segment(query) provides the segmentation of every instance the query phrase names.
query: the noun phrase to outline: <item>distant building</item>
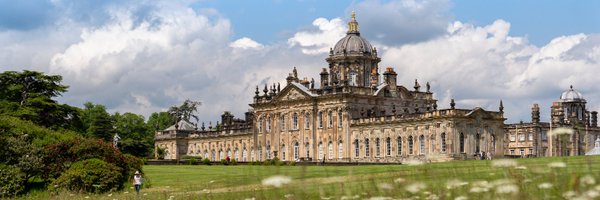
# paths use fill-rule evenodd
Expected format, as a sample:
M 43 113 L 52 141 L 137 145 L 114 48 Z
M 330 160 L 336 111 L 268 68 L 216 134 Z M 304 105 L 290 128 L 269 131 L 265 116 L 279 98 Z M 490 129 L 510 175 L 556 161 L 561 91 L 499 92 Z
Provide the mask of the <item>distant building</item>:
M 600 134 L 600 129 L 597 123 L 597 112 L 586 110 L 586 101 L 582 95 L 571 86 L 568 90 L 562 93 L 559 100 L 553 102 L 550 110 L 551 114 L 551 122 L 540 122 L 540 107 L 535 103 L 532 108 L 532 120 L 528 123 L 507 124 L 505 129 L 506 131 L 506 155 L 517 157 L 569 156 L 574 155 L 582 155 L 594 148 L 594 142 Z M 558 134 L 556 130 L 566 130 L 572 131 L 561 131 Z
M 236 119 L 227 111 L 221 117 L 221 124 L 216 128 L 209 125 L 208 130 L 203 124 L 200 130 L 186 123 L 156 133 L 155 148 L 165 149 L 165 159 L 179 159 L 185 155 L 201 156 L 216 161 L 229 157 L 241 161 L 261 161 L 277 157 L 284 161 L 331 162 L 383 162 L 400 163 L 409 159 L 432 160 L 437 161 L 475 158 L 479 154 L 485 152 L 491 156 L 502 156 L 505 151 L 505 131 L 502 101 L 498 111 L 488 111 L 481 108 L 457 109 L 453 99 L 448 108 L 439 109 L 428 82 L 423 89 L 417 79 L 412 89 L 397 84 L 397 74 L 392 67 L 385 68 L 381 78 L 377 50 L 364 38 L 360 36 L 359 27 L 353 12 L 346 36 L 338 41 L 330 51 L 326 59 L 328 67 L 322 69 L 316 87 L 314 78 L 300 78 L 296 68 L 286 77 L 287 83 L 281 88 L 280 83 L 265 85 L 261 92 L 257 85 L 251 108 L 242 119 Z

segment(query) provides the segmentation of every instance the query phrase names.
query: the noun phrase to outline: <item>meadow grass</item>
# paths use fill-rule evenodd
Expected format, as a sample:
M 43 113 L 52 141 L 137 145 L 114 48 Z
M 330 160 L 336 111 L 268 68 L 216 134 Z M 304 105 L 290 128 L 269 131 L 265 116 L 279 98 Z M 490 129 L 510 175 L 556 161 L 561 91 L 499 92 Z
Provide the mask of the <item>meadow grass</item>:
M 36 199 L 120 199 L 411 199 L 567 199 L 600 199 L 600 156 L 577 156 L 570 157 L 538 158 L 488 161 L 484 160 L 456 161 L 415 165 L 372 165 L 350 166 L 256 166 L 248 165 L 226 166 L 216 165 L 212 166 L 196 165 L 148 165 L 143 168 L 146 185 L 138 198 L 130 184 L 122 191 L 103 194 L 79 194 L 66 191 L 58 194 L 50 194 L 44 190 L 34 191 L 19 198 Z

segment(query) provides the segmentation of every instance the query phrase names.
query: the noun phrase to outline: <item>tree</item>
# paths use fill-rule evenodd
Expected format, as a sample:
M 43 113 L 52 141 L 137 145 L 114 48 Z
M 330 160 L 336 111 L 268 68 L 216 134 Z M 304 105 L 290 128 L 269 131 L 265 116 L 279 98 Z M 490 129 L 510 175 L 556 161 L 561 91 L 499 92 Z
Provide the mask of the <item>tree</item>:
M 124 153 L 130 154 L 139 157 L 144 157 L 149 155 L 152 150 L 154 136 L 153 132 L 148 131 L 148 127 L 144 120 L 143 116 L 134 114 L 129 112 L 122 114 L 116 113 L 112 116 L 115 123 L 115 130 L 121 138 L 121 140 L 118 145 L 119 149 Z
M 105 141 L 111 141 L 114 134 L 113 122 L 111 117 L 106 110 L 105 106 L 97 104 L 95 106 L 92 102 L 88 102 L 84 104 L 84 108 L 81 115 L 82 115 L 83 127 L 87 136 L 99 138 Z
M 193 113 L 197 113 L 197 107 L 201 105 L 201 102 L 197 101 L 192 101 L 188 99 L 188 100 L 183 101 L 185 102 L 180 106 L 173 106 L 169 108 L 168 112 L 171 116 L 171 117 L 175 119 L 176 122 L 183 120 L 190 122 L 190 118 L 194 118 L 197 122 L 198 120 L 198 116 Z
M 167 128 L 175 123 L 175 121 L 168 112 L 154 112 L 156 113 L 152 113 L 148 119 L 147 124 L 151 133 L 154 134 L 154 131 L 161 130 L 163 130 Z
M 5 114 L 34 122 L 45 127 L 69 129 L 72 130 L 80 130 L 81 126 L 77 108 L 64 104 L 59 104 L 51 98 L 62 95 L 60 94 L 67 91 L 68 86 L 61 85 L 62 77 L 58 75 L 49 75 L 39 72 L 24 70 L 23 72 L 7 71 L 0 74 L 0 112 Z

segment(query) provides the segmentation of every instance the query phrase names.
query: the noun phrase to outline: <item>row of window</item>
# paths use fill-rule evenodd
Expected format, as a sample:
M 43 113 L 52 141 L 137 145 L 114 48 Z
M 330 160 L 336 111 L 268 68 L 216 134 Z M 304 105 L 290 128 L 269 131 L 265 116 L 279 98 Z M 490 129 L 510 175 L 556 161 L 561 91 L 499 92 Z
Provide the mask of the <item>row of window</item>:
M 517 135 L 520 142 L 526 141 L 526 133 L 518 134 L 510 133 L 512 134 L 509 134 L 509 139 L 511 142 L 515 142 L 517 138 Z M 531 132 L 527 134 L 527 141 L 534 141 L 534 134 Z M 547 136 L 545 131 L 542 131 L 541 135 L 541 139 L 543 140 L 547 140 Z
M 291 122 L 292 125 L 291 130 L 299 130 L 298 118 L 298 114 L 293 112 Z M 327 115 L 327 122 L 328 128 L 332 128 L 334 119 L 333 118 L 333 112 L 329 111 Z M 285 115 L 281 115 L 279 122 L 280 122 L 279 127 L 281 132 L 282 131 L 286 130 L 286 124 Z M 267 117 L 265 124 L 265 132 L 271 132 L 272 123 L 271 117 Z M 307 112 L 304 117 L 304 129 L 310 129 L 310 116 Z M 318 127 L 323 129 L 323 112 L 318 112 L 317 117 Z M 343 122 L 342 112 L 338 112 L 337 119 L 338 117 L 338 127 L 342 127 Z M 263 132 L 263 121 L 262 117 L 258 119 L 258 132 Z
M 385 140 L 385 156 L 392 156 L 392 140 L 389 136 Z M 419 144 L 419 154 L 421 155 L 425 154 L 425 136 L 421 135 L 418 140 Z M 396 145 L 397 155 L 402 155 L 403 140 L 402 137 L 396 137 Z M 375 146 L 375 156 L 381 156 L 381 142 L 380 138 L 375 138 L 374 144 Z M 412 155 L 414 151 L 414 141 L 413 136 L 408 136 L 407 143 L 408 141 L 408 154 Z M 441 153 L 446 153 L 446 134 L 442 132 L 440 140 Z M 365 139 L 364 144 L 364 156 L 371 156 L 370 147 L 370 139 Z M 359 140 L 355 138 L 354 145 L 355 153 L 354 157 L 360 157 L 361 150 Z M 430 141 L 430 145 L 431 150 L 429 151 L 434 151 L 435 147 L 435 143 Z M 464 146 L 464 138 L 462 144 L 461 146 Z

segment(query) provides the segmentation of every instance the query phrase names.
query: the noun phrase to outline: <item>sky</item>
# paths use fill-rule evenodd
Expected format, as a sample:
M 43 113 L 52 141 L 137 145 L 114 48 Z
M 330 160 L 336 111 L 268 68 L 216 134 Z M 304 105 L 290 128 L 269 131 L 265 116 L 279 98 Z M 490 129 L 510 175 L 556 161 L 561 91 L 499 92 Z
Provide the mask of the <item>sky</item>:
M 112 112 L 131 112 L 147 116 L 154 112 L 163 111 L 188 99 L 203 102 L 198 110 L 200 121 L 216 123 L 223 111 L 230 111 L 241 119 L 248 108 L 257 85 L 285 83 L 285 78 L 296 66 L 300 77 L 317 78 L 321 68 L 328 66 L 325 60 L 329 48 L 345 35 L 351 11 L 356 11 L 361 34 L 377 48 L 381 59 L 380 68 L 394 67 L 400 83 L 410 89 L 417 78 L 421 83 L 430 82 L 439 108 L 448 108 L 450 99 L 455 99 L 458 108 L 481 108 L 497 111 L 500 100 L 504 102 L 506 122 L 531 121 L 531 104 L 540 103 L 542 119 L 548 122 L 550 106 L 571 85 L 586 97 L 588 110 L 600 110 L 600 38 L 600 1 L 532 1 L 510 0 L 472 1 L 430 0 L 372 1 L 261 0 L 253 1 L 179 0 L 40 0 L 16 1 L 0 0 L 0 71 L 36 70 L 63 76 L 63 83 L 70 86 L 69 91 L 58 98 L 59 102 L 81 107 L 86 102 L 103 104 Z

